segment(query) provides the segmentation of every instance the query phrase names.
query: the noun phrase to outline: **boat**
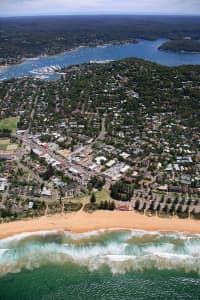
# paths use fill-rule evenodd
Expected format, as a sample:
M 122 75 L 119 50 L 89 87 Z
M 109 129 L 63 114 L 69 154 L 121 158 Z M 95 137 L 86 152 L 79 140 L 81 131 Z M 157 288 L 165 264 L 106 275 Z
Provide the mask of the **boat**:
M 38 75 L 43 74 L 52 74 L 56 72 L 57 71 L 61 70 L 61 67 L 58 65 L 50 65 L 52 66 L 43 67 L 38 69 L 34 69 L 30 71 L 30 73 Z
M 96 64 L 94 63 L 99 64 L 103 64 L 112 62 L 114 60 L 93 60 L 95 61 L 91 60 L 90 63 L 92 64 Z
M 36 61 L 40 59 L 39 57 L 35 57 L 31 58 L 26 58 L 26 61 Z
M 38 75 L 33 77 L 37 79 L 43 79 L 41 80 L 47 79 L 50 77 L 48 76 L 42 75 Z

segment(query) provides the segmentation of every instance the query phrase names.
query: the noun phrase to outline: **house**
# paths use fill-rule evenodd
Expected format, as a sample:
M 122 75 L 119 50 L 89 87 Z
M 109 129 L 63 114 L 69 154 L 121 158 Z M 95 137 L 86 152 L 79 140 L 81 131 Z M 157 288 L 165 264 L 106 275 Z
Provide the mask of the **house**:
M 131 205 L 129 204 L 117 204 L 116 207 L 116 209 L 123 211 L 131 211 L 132 209 Z
M 7 178 L 2 177 L 1 179 L 0 177 L 0 192 L 4 192 L 6 189 L 8 182 Z
M 5 183 L 0 183 L 0 192 L 4 192 L 6 190 L 6 186 Z
M 157 190 L 164 192 L 167 192 L 168 190 L 168 186 L 166 185 L 162 185 L 164 186 L 159 186 L 158 185 Z
M 168 165 L 165 170 L 165 171 L 169 172 L 173 171 L 173 167 L 172 164 L 168 164 Z
M 0 177 L 0 183 L 2 183 L 7 184 L 8 182 L 7 178 L 2 177 L 1 179 Z
M 110 161 L 106 163 L 106 166 L 110 168 L 111 167 L 115 164 L 116 161 L 114 160 L 110 160 Z
M 89 168 L 91 171 L 95 170 L 98 166 L 98 164 L 91 164 L 93 165 L 89 166 Z
M 34 149 L 36 148 L 32 149 L 33 153 L 40 157 L 40 156 L 44 153 L 38 149 Z
M 130 167 L 127 165 L 125 165 L 121 167 L 120 170 L 121 173 L 126 173 L 129 169 Z
M 123 178 L 123 179 L 125 183 L 130 184 L 132 184 L 134 182 L 134 178 L 126 176 Z
M 48 190 L 46 187 L 44 187 L 41 194 L 43 195 L 41 196 L 45 196 L 50 197 L 51 196 L 51 192 L 49 188 Z
M 101 165 L 101 162 L 106 162 L 107 161 L 106 157 L 102 156 L 98 156 L 100 157 L 96 157 L 95 160 L 98 165 Z
M 72 167 L 70 167 L 68 171 L 74 175 L 76 176 L 79 175 L 79 171 Z
M 74 182 L 75 183 L 72 183 L 68 185 L 62 187 L 61 190 L 61 194 L 63 197 L 72 198 L 76 197 L 80 192 L 80 185 L 78 183 Z
M 168 192 L 178 193 L 182 193 L 182 187 L 180 186 L 169 186 L 168 188 Z
M 130 157 L 130 154 L 123 152 L 119 155 L 124 159 L 126 159 Z
M 34 204 L 31 200 L 29 203 L 29 209 L 32 209 Z

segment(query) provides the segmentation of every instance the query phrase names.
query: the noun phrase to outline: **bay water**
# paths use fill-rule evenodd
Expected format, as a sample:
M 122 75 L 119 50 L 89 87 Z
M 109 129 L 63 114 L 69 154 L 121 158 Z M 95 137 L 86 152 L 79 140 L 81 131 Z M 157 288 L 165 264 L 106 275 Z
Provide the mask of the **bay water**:
M 97 62 L 114 60 L 115 61 L 132 57 L 144 59 L 153 62 L 168 66 L 189 65 L 195 65 L 200 64 L 200 53 L 178 53 L 167 51 L 161 51 L 158 49 L 160 45 L 166 41 L 165 39 L 161 39 L 152 41 L 143 40 L 139 40 L 137 44 L 108 45 L 97 47 L 90 47 L 80 48 L 56 55 L 52 56 L 46 56 L 25 60 L 21 63 L 9 67 L 0 73 L 0 80 L 8 79 L 27 76 L 42 76 L 43 78 L 52 80 L 59 79 L 59 75 L 54 72 L 49 72 L 49 68 L 60 68 L 69 66 L 97 61 Z

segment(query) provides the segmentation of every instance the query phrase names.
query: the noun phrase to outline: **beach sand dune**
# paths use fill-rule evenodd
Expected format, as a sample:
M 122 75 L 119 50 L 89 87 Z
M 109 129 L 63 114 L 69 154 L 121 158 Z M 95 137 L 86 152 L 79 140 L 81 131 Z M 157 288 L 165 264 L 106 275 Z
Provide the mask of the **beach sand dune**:
M 0 239 L 17 234 L 25 232 L 32 232 L 46 230 L 60 230 L 71 231 L 77 233 L 85 232 L 102 229 L 131 229 L 155 231 L 174 232 L 200 233 L 200 222 L 195 220 L 189 219 L 168 218 L 150 217 L 144 216 L 131 211 L 124 212 L 122 211 L 97 211 L 93 213 L 87 213 L 83 211 L 74 213 L 70 213 L 62 215 L 58 214 L 56 215 L 40 217 L 40 218 L 22 221 L 17 221 L 9 223 L 0 224 Z

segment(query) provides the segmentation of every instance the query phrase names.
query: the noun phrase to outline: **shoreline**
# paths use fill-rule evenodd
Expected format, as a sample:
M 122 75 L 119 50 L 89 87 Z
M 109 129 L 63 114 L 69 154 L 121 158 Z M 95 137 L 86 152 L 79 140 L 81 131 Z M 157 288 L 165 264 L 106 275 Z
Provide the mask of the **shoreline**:
M 177 50 L 167 49 L 163 49 L 159 47 L 158 46 L 158 50 L 162 52 L 165 52 L 179 54 L 200 54 L 200 51 L 196 52 L 198 51 L 191 51 Z
M 0 65 L 0 74 L 7 70 L 9 67 L 9 65 L 5 66 L 4 65 Z
M 78 212 L 43 216 L 38 218 L 11 222 L 9 223 L 4 223 L 0 224 L 0 239 L 2 239 L 23 233 L 27 233 L 43 231 L 69 231 L 73 233 L 82 233 L 101 230 L 137 230 L 166 232 L 174 232 L 196 234 L 200 234 L 200 228 L 198 220 L 189 219 L 167 218 L 161 218 L 156 216 L 150 217 L 138 214 L 132 211 L 122 212 L 124 211 L 96 211 L 92 213 L 87 213 L 83 211 Z
M 116 42 L 116 41 L 100 44 L 102 43 L 98 43 L 92 46 L 88 45 L 82 45 L 71 47 L 70 48 L 60 52 L 53 54 L 42 54 L 37 56 L 29 57 L 21 57 L 17 63 L 9 64 L 7 66 L 0 66 L 0 74 L 1 73 L 2 73 L 8 68 L 16 65 L 21 64 L 27 61 L 32 61 L 38 60 L 42 58 L 48 57 L 50 58 L 59 55 L 63 55 L 69 52 L 75 52 L 83 48 L 93 48 L 115 46 L 120 45 L 133 44 L 137 44 L 139 43 L 138 39 L 132 40 L 134 41 L 124 41 Z M 2 67 L 2 70 L 1 68 Z

